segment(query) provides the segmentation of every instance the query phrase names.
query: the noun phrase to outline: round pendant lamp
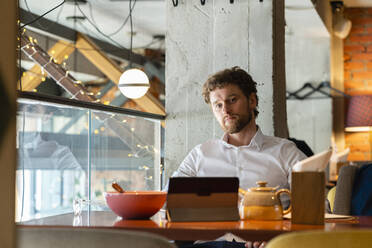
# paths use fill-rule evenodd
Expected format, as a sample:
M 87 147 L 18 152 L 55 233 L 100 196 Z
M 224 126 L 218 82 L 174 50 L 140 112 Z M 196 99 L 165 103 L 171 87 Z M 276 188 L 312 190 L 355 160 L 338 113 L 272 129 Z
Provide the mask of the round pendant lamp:
M 139 98 L 145 95 L 149 88 L 150 87 L 149 80 L 146 74 L 141 70 L 134 68 L 125 71 L 120 77 L 118 86 L 123 95 L 124 95 L 128 98 L 135 99 Z
M 132 58 L 131 60 L 132 55 L 133 33 L 132 12 L 132 8 L 133 8 L 131 0 L 129 0 L 129 8 L 130 30 L 130 40 L 129 63 L 129 67 L 120 77 L 118 86 L 122 94 L 128 98 L 132 99 L 136 99 L 141 97 L 145 95 L 148 90 L 150 86 L 148 77 L 142 70 L 132 67 Z

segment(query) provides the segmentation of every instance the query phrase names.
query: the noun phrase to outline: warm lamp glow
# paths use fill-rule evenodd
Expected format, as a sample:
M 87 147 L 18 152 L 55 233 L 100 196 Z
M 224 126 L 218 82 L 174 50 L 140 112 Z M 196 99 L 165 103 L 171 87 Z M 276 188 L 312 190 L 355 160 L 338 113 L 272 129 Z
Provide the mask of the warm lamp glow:
M 149 88 L 149 80 L 146 74 L 142 71 L 138 69 L 129 69 L 124 72 L 121 76 L 119 80 L 119 84 L 118 86 L 123 95 L 124 95 L 128 98 L 135 99 L 139 98 L 146 94 Z

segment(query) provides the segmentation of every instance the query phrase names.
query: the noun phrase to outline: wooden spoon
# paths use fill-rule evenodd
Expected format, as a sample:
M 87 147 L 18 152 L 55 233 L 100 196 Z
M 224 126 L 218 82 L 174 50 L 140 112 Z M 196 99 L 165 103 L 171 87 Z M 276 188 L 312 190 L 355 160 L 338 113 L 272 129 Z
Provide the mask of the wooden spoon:
M 112 186 L 116 191 L 120 193 L 124 193 L 125 192 L 119 184 L 114 181 L 113 183 L 112 181 Z

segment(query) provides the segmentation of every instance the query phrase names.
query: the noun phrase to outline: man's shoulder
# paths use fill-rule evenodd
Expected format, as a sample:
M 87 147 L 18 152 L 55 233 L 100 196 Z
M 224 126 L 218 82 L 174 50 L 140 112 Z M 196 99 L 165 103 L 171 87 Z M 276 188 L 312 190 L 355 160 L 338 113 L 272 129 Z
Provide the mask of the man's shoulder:
M 271 150 L 273 149 L 279 152 L 282 156 L 287 157 L 297 157 L 299 161 L 307 157 L 297 146 L 295 143 L 287 139 L 278 137 L 270 136 L 265 136 L 264 140 L 264 144 L 263 147 L 268 149 Z
M 291 141 L 287 139 L 279 137 L 264 135 L 263 136 L 263 141 L 264 145 L 275 146 L 295 146 L 295 144 Z

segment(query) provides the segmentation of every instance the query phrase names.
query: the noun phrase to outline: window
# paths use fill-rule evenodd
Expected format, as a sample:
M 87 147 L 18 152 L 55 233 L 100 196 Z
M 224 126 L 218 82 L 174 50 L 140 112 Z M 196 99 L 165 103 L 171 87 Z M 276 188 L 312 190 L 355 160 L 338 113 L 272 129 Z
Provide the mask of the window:
M 17 137 L 18 163 L 16 175 L 16 221 L 23 221 L 36 218 L 65 213 L 73 211 L 73 200 L 78 199 L 91 200 L 104 203 L 103 191 L 112 191 L 111 184 L 114 179 L 126 190 L 159 190 L 161 183 L 161 127 L 160 122 L 161 116 L 90 103 L 84 103 L 67 99 L 46 97 L 30 93 L 23 93 L 18 100 L 17 127 Z M 107 208 L 105 204 L 97 205 L 98 210 L 103 210 Z

